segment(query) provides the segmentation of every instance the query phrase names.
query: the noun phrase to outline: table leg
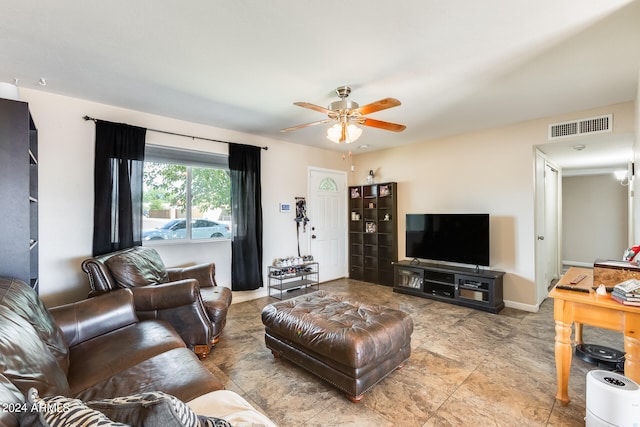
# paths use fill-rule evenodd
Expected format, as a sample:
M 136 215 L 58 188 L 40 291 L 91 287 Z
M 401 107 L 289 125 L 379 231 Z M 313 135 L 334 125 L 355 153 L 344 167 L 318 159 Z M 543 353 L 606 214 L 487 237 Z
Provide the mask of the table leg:
M 583 324 L 579 323 L 574 323 L 574 343 L 577 345 L 583 344 L 583 333 L 582 335 L 583 329 Z
M 557 377 L 557 391 L 556 398 L 564 405 L 568 404 L 570 400 L 568 394 L 568 383 L 572 356 L 571 333 L 571 323 L 566 323 L 557 319 L 555 322 L 555 354 Z
M 637 383 L 640 383 L 640 340 L 638 337 L 638 331 L 640 331 L 640 318 L 626 313 L 625 320 L 624 347 L 625 353 L 624 375 Z

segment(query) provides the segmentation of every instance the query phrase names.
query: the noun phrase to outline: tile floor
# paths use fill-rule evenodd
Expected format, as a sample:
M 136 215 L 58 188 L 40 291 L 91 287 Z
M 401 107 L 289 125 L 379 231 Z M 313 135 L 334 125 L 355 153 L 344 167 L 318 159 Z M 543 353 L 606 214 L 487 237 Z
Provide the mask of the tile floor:
M 411 357 L 403 369 L 391 374 L 372 389 L 359 404 L 350 403 L 341 392 L 304 370 L 282 359 L 276 360 L 264 345 L 264 330 L 260 316 L 263 306 L 278 300 L 270 297 L 234 304 L 230 308 L 225 329 L 220 342 L 205 361 L 206 366 L 231 389 L 240 394 L 282 427 L 341 426 L 584 426 L 586 372 L 597 367 L 573 357 L 569 387 L 571 403 L 563 407 L 555 400 L 556 382 L 554 355 L 554 341 L 553 300 L 547 299 L 537 314 L 506 308 L 496 315 L 427 299 L 392 292 L 392 288 L 346 279 L 320 284 L 320 289 L 368 302 L 381 304 L 408 312 L 414 319 Z M 622 334 L 584 326 L 584 341 L 623 350 Z

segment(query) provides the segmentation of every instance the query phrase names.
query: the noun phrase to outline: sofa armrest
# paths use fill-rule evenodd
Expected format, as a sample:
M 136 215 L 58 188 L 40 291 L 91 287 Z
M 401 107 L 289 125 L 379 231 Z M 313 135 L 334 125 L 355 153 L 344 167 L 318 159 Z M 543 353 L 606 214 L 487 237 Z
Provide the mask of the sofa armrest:
M 215 279 L 215 263 L 206 263 L 185 267 L 166 268 L 166 270 L 171 281 L 186 279 L 195 279 L 198 281 L 201 288 L 208 287 L 217 286 Z
M 196 279 L 185 279 L 177 281 L 140 287 L 130 288 L 133 294 L 135 309 L 138 311 L 149 311 L 162 310 L 192 304 L 198 302 L 200 297 L 199 284 Z
M 81 265 L 82 270 L 87 273 L 92 291 L 91 296 L 99 295 L 100 294 L 111 291 L 113 288 L 112 283 L 114 282 L 110 272 L 108 270 L 103 263 L 96 258 L 90 258 L 83 261 Z
M 142 320 L 154 319 L 165 321 L 175 329 L 188 347 L 196 352 L 203 359 L 209 352 L 213 338 L 213 326 L 205 310 L 197 279 L 186 279 L 173 282 L 130 288 L 133 294 L 135 307 L 138 318 Z
M 93 338 L 138 322 L 138 318 L 135 312 L 132 292 L 128 289 L 119 289 L 96 297 L 69 304 L 51 308 L 49 310 L 57 325 L 61 328 L 69 347 L 73 346 Z

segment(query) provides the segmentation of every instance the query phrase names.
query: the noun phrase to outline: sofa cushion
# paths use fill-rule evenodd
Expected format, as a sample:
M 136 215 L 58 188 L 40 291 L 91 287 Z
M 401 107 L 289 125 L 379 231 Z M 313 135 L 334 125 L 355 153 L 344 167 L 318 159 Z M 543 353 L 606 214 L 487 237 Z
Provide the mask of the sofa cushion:
M 195 354 L 186 348 L 178 348 L 161 353 L 136 364 L 132 364 L 127 368 L 118 372 L 110 371 L 110 366 L 106 366 L 105 370 L 110 372 L 103 381 L 97 382 L 82 390 L 72 389 L 72 396 L 85 401 L 95 400 L 159 390 L 174 396 L 185 402 L 211 391 L 224 389 L 224 385 L 204 367 Z
M 70 348 L 70 355 L 71 365 L 68 375 L 68 379 L 72 395 L 90 388 L 95 384 L 103 382 L 113 376 L 157 355 L 176 348 L 184 348 L 185 344 L 175 330 L 162 321 L 149 320 L 127 326 L 83 342 Z M 122 395 L 118 393 L 109 396 Z
M 130 287 L 145 286 L 157 283 L 165 283 L 169 280 L 164 263 L 155 249 L 136 247 L 130 250 L 124 251 L 108 258 L 105 262 L 118 286 L 126 288 Z

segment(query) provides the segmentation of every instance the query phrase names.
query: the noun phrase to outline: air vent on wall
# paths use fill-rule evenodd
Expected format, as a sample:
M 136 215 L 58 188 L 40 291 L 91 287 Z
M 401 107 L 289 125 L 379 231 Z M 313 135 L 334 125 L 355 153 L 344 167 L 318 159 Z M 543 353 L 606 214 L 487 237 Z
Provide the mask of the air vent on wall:
M 607 133 L 612 131 L 612 114 L 607 115 L 559 123 L 549 125 L 549 129 L 548 140 L 552 140 L 562 138 L 590 134 Z

